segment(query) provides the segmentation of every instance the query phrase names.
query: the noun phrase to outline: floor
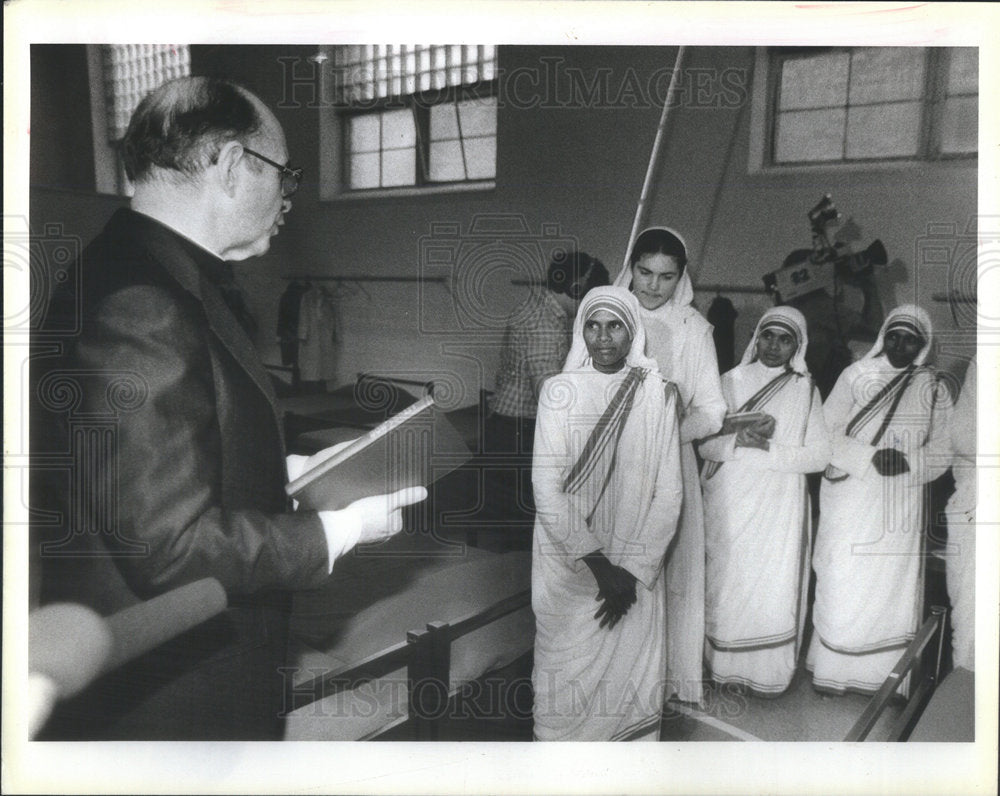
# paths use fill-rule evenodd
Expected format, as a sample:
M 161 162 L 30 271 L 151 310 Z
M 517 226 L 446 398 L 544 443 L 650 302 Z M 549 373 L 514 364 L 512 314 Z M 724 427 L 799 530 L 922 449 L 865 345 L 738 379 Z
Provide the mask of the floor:
M 659 739 L 664 742 L 841 741 L 865 708 L 868 698 L 858 695 L 832 696 L 818 693 L 813 688 L 807 672 L 799 671 L 787 693 L 777 698 L 762 698 L 742 693 L 731 687 L 708 686 L 703 707 L 672 701 L 665 706 Z M 496 674 L 489 684 L 478 686 L 455 703 L 436 740 L 505 742 L 532 741 L 530 673 L 531 659 L 530 653 Z M 891 704 L 868 737 L 872 741 L 885 740 L 892 723 L 902 708 Z M 387 732 L 379 740 L 416 740 L 412 726 L 404 725 Z
M 713 683 L 707 688 L 704 706 L 699 708 L 689 704 L 672 701 L 667 704 L 661 726 L 661 741 L 671 742 L 686 741 L 716 742 L 721 741 L 840 741 L 844 738 L 864 709 L 869 698 L 854 694 L 835 696 L 819 693 L 813 689 L 808 673 L 801 669 L 796 675 L 788 691 L 778 698 L 764 698 L 750 695 L 730 686 L 719 686 Z M 872 741 L 885 740 L 894 719 L 899 715 L 900 707 L 890 705 L 868 737 Z
M 855 693 L 839 696 L 822 694 L 813 689 L 808 672 L 801 666 L 787 692 L 778 698 L 764 698 L 743 693 L 730 686 L 708 685 L 703 706 L 671 701 L 665 706 L 661 728 L 661 741 L 670 743 L 683 742 L 797 741 L 818 742 L 842 741 L 864 710 L 869 698 Z M 480 693 L 460 702 L 454 718 L 445 723 L 438 740 L 503 741 L 531 741 L 532 737 L 530 676 L 531 654 L 513 664 L 501 674 L 505 682 L 498 690 L 480 689 Z M 926 572 L 924 602 L 928 605 L 948 605 L 943 563 L 930 555 Z M 491 530 L 481 527 L 478 545 L 499 551 L 528 546 L 530 535 L 526 533 L 513 536 L 503 528 Z M 885 741 L 893 723 L 903 710 L 901 704 L 891 703 L 868 736 L 869 741 Z M 928 535 L 928 547 L 932 550 L 944 544 L 946 530 L 937 524 Z M 413 740 L 412 730 L 402 726 L 383 736 L 383 740 Z M 950 651 L 946 643 L 941 673 L 951 671 Z M 803 649 L 808 649 L 808 632 L 812 621 L 806 616 L 807 637 L 803 642 Z M 950 628 L 946 628 L 945 637 L 950 639 Z

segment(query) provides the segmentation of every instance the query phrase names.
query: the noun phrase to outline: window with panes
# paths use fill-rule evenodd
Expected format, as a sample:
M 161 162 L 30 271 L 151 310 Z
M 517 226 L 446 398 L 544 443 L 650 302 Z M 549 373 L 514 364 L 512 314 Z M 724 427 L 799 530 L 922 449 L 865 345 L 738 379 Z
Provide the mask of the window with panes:
M 867 48 L 772 49 L 769 64 L 769 131 L 767 153 L 770 166 L 824 163 L 842 163 L 902 159 L 931 159 L 972 156 L 978 152 L 978 50 L 974 48 L 871 47 Z
M 331 72 L 340 136 L 339 192 L 347 192 L 456 185 L 494 180 L 496 173 L 497 134 L 496 47 L 489 45 L 347 45 L 324 48 L 325 64 Z

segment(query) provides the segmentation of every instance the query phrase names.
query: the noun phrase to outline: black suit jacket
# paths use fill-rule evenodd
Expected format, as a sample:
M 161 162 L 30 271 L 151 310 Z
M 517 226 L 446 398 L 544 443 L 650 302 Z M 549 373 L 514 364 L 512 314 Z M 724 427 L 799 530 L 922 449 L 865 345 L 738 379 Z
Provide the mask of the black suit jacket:
M 217 578 L 228 592 L 228 611 L 100 680 L 81 697 L 62 703 L 46 729 L 46 737 L 199 739 L 280 738 L 289 589 L 317 587 L 327 576 L 327 545 L 316 513 L 290 514 L 285 494 L 284 442 L 270 378 L 219 290 L 227 265 L 158 222 L 130 210 L 120 210 L 83 254 L 79 270 L 59 289 L 36 339 L 32 362 L 33 548 L 42 561 L 41 599 L 81 602 L 106 615 L 207 575 Z

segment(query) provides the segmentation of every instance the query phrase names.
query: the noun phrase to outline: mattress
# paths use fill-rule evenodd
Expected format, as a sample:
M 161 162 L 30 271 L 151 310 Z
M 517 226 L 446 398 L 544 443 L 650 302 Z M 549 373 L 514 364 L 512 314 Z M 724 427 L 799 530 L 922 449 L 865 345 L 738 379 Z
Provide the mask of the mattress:
M 404 640 L 408 630 L 421 630 L 431 621 L 455 622 L 530 587 L 530 552 L 524 551 L 497 553 L 461 546 L 402 538 L 402 533 L 387 545 L 362 549 L 338 563 L 327 587 L 297 594 L 292 624 L 292 684 L 300 686 L 322 675 L 330 676 Z M 362 740 L 407 719 L 407 673 L 404 667 L 383 677 L 339 694 L 327 696 L 289 713 L 286 719 L 286 740 Z M 532 648 L 535 622 L 527 606 L 457 639 L 452 645 L 450 691 L 493 670 L 506 666 Z

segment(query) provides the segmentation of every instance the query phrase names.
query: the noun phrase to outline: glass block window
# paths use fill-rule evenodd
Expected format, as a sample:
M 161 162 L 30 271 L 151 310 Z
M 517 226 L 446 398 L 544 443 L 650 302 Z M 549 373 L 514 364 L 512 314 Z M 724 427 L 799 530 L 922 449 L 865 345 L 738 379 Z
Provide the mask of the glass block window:
M 489 45 L 346 45 L 332 47 L 332 61 L 337 73 L 337 95 L 341 102 L 354 103 L 407 95 L 494 80 L 496 68 L 496 47 Z
M 771 110 L 770 159 L 776 165 L 924 158 L 976 152 L 978 96 L 978 56 L 974 48 L 953 49 L 876 47 L 817 50 L 774 51 L 771 64 L 773 100 Z
M 489 181 L 495 179 L 497 143 L 496 48 L 490 45 L 363 45 L 329 47 L 325 53 L 333 66 L 333 97 L 340 111 L 337 121 L 343 128 L 342 187 L 350 191 L 434 186 Z
M 102 45 L 107 116 L 107 128 L 110 141 L 118 141 L 125 135 L 131 115 L 144 96 L 167 80 L 190 75 L 190 54 L 188 45 L 132 44 Z

